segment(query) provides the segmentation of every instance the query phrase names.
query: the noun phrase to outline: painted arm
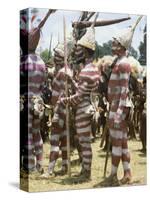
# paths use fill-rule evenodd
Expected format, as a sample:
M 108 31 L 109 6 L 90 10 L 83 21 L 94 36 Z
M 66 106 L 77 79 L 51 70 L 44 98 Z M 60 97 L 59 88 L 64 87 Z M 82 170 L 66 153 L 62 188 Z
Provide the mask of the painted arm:
M 61 94 L 60 95 L 61 90 L 60 92 L 61 85 L 60 78 L 60 74 L 59 71 L 53 81 L 52 86 L 52 100 L 51 98 L 52 105 L 56 105 L 57 101 L 58 101 L 59 97 Z
M 123 113 L 123 109 L 126 105 L 126 100 L 128 96 L 128 92 L 129 92 L 128 88 L 130 73 L 130 65 L 127 63 L 123 63 L 119 65 L 119 85 L 121 88 L 119 103 L 115 118 L 115 122 L 120 122 L 121 120 L 121 116 Z

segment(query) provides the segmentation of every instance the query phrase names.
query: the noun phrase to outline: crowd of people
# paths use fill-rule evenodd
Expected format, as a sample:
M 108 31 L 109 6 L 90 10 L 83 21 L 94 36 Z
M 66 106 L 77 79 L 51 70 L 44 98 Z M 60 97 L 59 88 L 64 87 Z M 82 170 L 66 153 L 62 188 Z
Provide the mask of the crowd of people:
M 130 165 L 130 155 L 128 147 L 128 139 L 130 130 L 129 119 L 131 116 L 140 128 L 139 132 L 143 147 L 143 151 L 146 151 L 146 77 L 143 78 L 143 82 L 138 84 L 137 94 L 134 89 L 131 92 L 129 85 L 131 77 L 131 65 L 128 58 L 127 51 L 131 44 L 135 29 L 140 19 L 125 32 L 114 38 L 112 35 L 112 51 L 113 57 L 111 65 L 104 66 L 101 62 L 100 66 L 96 65 L 94 61 L 94 53 L 96 48 L 95 39 L 95 32 L 93 24 L 76 42 L 70 38 L 66 40 L 66 45 L 64 42 L 60 43 L 54 48 L 53 65 L 54 71 L 49 73 L 48 66 L 43 61 L 40 56 L 36 54 L 36 49 L 38 45 L 40 37 L 40 31 L 47 19 L 55 11 L 49 10 L 47 14 L 37 27 L 29 31 L 24 28 L 20 29 L 20 44 L 22 53 L 20 70 L 21 76 L 21 85 L 20 89 L 21 105 L 21 136 L 20 151 L 21 149 L 20 167 L 29 173 L 36 170 L 41 174 L 41 178 L 48 178 L 54 174 L 61 176 L 67 174 L 68 170 L 67 137 L 67 132 L 66 115 L 73 115 L 71 123 L 73 123 L 74 129 L 69 130 L 70 136 L 70 140 L 75 140 L 75 145 L 78 150 L 81 163 L 81 172 L 77 174 L 78 182 L 85 182 L 91 180 L 91 174 L 92 156 L 93 154 L 91 145 L 92 127 L 93 117 L 95 113 L 99 113 L 98 118 L 101 118 L 101 113 L 104 113 L 104 108 L 98 106 L 101 97 L 108 115 L 103 115 L 105 123 L 103 129 L 105 128 L 106 120 L 108 125 L 108 133 L 111 144 L 111 158 L 112 162 L 110 176 L 106 178 L 111 184 L 118 181 L 117 173 L 120 161 L 122 162 L 124 173 L 123 178 L 120 180 L 122 184 L 130 183 L 132 176 Z M 41 130 L 41 124 L 46 107 L 52 109 L 44 125 L 50 124 L 50 130 L 46 129 L 50 143 L 49 166 L 45 173 L 43 169 L 43 138 Z M 61 150 L 62 166 L 60 171 L 55 172 L 55 165 Z M 45 82 L 48 87 L 45 99 L 43 94 Z M 136 106 L 138 102 L 142 102 L 140 111 Z M 102 125 L 102 120 L 98 120 L 98 126 Z M 98 103 L 94 103 L 95 97 L 98 97 Z M 109 68 L 109 74 L 105 73 Z M 65 45 L 67 49 L 67 54 L 65 51 Z M 65 62 L 67 57 L 67 67 Z M 132 82 L 137 83 L 137 79 Z M 66 86 L 68 90 L 66 95 Z M 68 105 L 69 109 L 66 109 Z

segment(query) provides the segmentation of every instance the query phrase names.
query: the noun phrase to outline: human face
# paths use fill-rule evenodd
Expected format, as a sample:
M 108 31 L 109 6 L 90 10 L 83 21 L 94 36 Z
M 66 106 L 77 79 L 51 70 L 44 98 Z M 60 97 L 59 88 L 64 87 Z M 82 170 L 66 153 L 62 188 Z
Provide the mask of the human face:
M 115 39 L 112 41 L 112 51 L 113 55 L 118 55 L 121 49 L 121 46 L 119 42 Z
M 115 38 L 114 41 L 112 43 L 112 51 L 113 55 L 116 55 L 120 57 L 126 55 L 126 50 Z
M 82 47 L 79 45 L 77 45 L 75 50 L 75 54 L 76 60 L 78 64 L 84 62 L 85 58 L 84 51 L 83 52 L 83 47 Z

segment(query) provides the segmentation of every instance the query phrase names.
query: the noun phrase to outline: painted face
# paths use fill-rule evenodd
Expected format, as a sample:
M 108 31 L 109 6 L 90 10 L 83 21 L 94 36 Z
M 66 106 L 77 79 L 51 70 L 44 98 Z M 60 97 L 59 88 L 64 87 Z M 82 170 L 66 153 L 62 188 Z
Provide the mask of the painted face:
M 121 55 L 119 54 L 123 52 L 126 51 L 118 41 L 114 38 L 113 42 L 112 43 L 112 51 L 113 55 Z
M 64 58 L 60 56 L 56 51 L 54 54 L 54 59 L 55 67 L 56 71 L 59 71 L 64 65 Z
M 83 61 L 85 58 L 83 47 L 82 47 L 79 45 L 77 45 L 75 51 L 76 62 L 79 64 L 79 63 L 83 62 Z
M 118 41 L 114 39 L 112 43 L 112 53 L 115 54 L 119 51 L 117 50 L 120 50 L 120 45 Z

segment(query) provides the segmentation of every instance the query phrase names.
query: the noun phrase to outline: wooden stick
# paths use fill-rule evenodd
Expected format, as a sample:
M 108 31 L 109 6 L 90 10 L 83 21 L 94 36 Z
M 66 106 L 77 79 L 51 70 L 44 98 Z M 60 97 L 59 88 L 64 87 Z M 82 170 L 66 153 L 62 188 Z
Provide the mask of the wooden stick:
M 100 147 L 103 147 L 104 141 L 105 140 L 108 129 L 108 122 L 106 122 L 102 135 L 101 142 L 100 143 Z
M 48 58 L 48 62 L 50 58 L 51 49 L 52 41 L 52 34 L 51 32 L 50 41 L 49 47 Z
M 87 18 L 86 21 L 89 21 L 91 17 L 95 14 L 95 12 L 91 12 Z
M 91 26 L 93 28 L 94 28 L 96 21 L 99 15 L 99 13 L 96 13 L 94 20 Z
M 50 8 L 46 15 L 43 19 L 38 26 L 40 28 L 42 28 L 44 25 L 49 16 L 57 10 L 51 10 Z
M 66 124 L 67 140 L 67 152 L 68 168 L 68 175 L 70 179 L 71 176 L 71 168 L 70 153 L 70 141 L 69 126 L 69 106 L 67 102 L 66 107 Z M 65 70 L 65 74 L 68 74 L 67 73 L 67 49 L 66 34 L 66 25 L 65 18 L 63 18 L 64 34 L 64 60 Z M 65 86 L 65 92 L 67 98 L 68 96 L 68 80 L 67 75 L 66 75 Z
M 128 17 L 126 18 L 117 19 L 111 20 L 106 20 L 96 21 L 94 26 L 97 27 L 101 26 L 105 26 L 114 24 L 119 23 L 130 19 L 132 18 Z M 94 23 L 91 21 L 80 21 L 78 22 L 74 22 L 72 23 L 72 27 L 81 28 L 85 28 L 89 27 Z
M 110 148 L 110 135 L 109 137 L 107 147 L 106 158 L 105 159 L 104 172 L 104 179 L 106 176 L 106 174 L 108 161 Z

